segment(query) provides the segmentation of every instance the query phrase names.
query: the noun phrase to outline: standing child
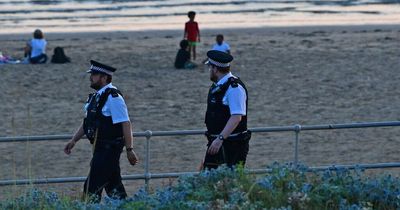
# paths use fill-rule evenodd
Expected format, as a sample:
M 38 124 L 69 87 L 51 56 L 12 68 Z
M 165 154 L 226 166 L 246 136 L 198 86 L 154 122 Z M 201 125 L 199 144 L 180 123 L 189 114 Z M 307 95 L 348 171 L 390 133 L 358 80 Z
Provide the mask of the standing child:
M 200 33 L 198 25 L 198 23 L 194 21 L 196 13 L 193 11 L 189 11 L 188 14 L 189 20 L 185 25 L 184 35 L 184 39 L 187 39 L 189 43 L 189 53 L 192 53 L 193 59 L 194 61 L 196 58 L 196 46 L 199 41 L 200 43 Z

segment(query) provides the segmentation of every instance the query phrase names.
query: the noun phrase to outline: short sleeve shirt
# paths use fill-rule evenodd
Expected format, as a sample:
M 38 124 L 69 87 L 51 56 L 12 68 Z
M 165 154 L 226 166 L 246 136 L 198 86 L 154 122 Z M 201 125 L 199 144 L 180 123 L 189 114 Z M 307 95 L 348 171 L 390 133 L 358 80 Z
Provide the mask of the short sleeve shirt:
M 187 40 L 192 42 L 196 42 L 198 37 L 199 31 L 198 23 L 194 21 L 192 22 L 186 22 L 185 27 L 185 31 L 187 34 Z
M 223 104 L 228 105 L 230 110 L 230 114 L 233 115 L 240 115 L 244 116 L 247 114 L 246 111 L 246 101 L 247 97 L 245 89 L 239 84 L 238 87 L 234 88 L 230 86 L 229 87 L 223 98 Z M 237 78 L 230 72 L 222 78 L 217 82 L 217 85 L 221 85 L 227 82 L 230 77 L 234 77 Z
M 47 41 L 44 39 L 32 39 L 29 44 L 30 44 L 31 48 L 31 57 L 36 57 L 42 54 L 44 54 L 46 53 L 46 49 Z
M 118 97 L 114 97 L 111 95 L 109 95 L 106 102 L 103 107 L 102 110 L 102 114 L 105 116 L 111 116 L 114 125 L 115 124 L 123 122 L 127 122 L 130 121 L 128 112 L 127 107 L 123 98 L 120 94 Z M 96 94 L 100 95 L 108 88 L 115 88 L 111 83 L 98 90 Z M 86 104 L 84 109 L 87 111 L 88 104 Z
M 229 43 L 228 45 L 226 42 L 223 42 L 221 45 L 217 44 L 217 43 L 213 45 L 212 50 L 216 50 L 221 51 L 227 53 L 230 49 Z

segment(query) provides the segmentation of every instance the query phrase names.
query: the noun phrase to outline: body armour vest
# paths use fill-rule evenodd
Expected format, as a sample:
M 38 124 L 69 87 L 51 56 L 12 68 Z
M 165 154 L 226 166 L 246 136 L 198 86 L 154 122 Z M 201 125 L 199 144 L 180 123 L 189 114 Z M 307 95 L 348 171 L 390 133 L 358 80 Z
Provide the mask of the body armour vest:
M 104 116 L 102 113 L 102 109 L 106 102 L 110 93 L 114 97 L 118 97 L 118 95 L 122 95 L 120 91 L 114 88 L 108 88 L 98 97 L 95 96 L 98 94 L 89 94 L 87 103 L 89 103 L 87 110 L 87 115 L 85 119 L 84 117 L 83 127 L 85 134 L 91 143 L 93 143 L 97 134 L 97 140 L 113 140 L 119 138 L 123 136 L 122 125 L 121 123 L 113 124 L 111 116 Z
M 228 105 L 223 104 L 223 98 L 230 85 L 233 88 L 237 88 L 239 84 L 243 87 L 246 93 L 246 116 L 242 116 L 242 119 L 238 125 L 232 133 L 232 134 L 247 131 L 247 113 L 248 97 L 247 90 L 243 82 L 238 78 L 230 77 L 226 83 L 221 86 L 211 87 L 208 95 L 206 116 L 205 117 L 205 122 L 207 130 L 210 134 L 214 134 L 216 135 L 220 134 L 226 125 L 231 115 L 230 110 Z

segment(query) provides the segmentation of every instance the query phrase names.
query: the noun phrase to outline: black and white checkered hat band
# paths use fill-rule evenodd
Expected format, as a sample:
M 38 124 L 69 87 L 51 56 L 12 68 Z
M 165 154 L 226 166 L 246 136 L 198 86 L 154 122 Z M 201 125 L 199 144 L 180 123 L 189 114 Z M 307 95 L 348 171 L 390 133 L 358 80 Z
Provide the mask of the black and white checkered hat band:
M 209 63 L 213 64 L 219 67 L 229 67 L 230 65 L 230 63 L 221 63 L 212 59 L 208 58 Z
M 109 75 L 113 75 L 113 72 L 103 68 L 97 66 L 91 65 L 90 70 L 87 72 L 96 71 L 97 71 L 105 73 Z

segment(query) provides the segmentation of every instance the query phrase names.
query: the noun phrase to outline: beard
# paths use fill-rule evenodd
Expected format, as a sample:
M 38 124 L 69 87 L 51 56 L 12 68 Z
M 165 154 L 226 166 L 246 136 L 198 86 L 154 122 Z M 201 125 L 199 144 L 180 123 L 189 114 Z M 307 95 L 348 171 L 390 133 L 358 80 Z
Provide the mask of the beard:
M 101 87 L 100 82 L 95 82 L 97 83 L 92 82 L 91 83 L 90 87 L 96 90 L 99 90 Z
M 218 78 L 216 74 L 211 71 L 210 72 L 210 79 L 211 81 L 216 83 L 218 80 Z

